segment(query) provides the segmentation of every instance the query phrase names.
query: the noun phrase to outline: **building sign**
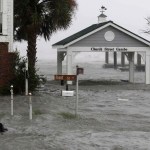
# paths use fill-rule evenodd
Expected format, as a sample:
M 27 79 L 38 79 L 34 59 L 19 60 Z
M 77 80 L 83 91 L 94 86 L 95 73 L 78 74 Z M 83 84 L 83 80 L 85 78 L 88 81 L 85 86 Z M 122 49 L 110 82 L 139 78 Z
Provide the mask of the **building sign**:
M 76 75 L 54 75 L 54 79 L 57 80 L 64 80 L 69 81 L 76 80 Z
M 120 52 L 127 52 L 128 50 L 128 48 L 126 48 L 120 47 L 122 48 L 116 47 L 117 48 L 111 47 L 95 47 L 91 48 L 91 51 L 100 52 L 115 52 L 113 51 Z

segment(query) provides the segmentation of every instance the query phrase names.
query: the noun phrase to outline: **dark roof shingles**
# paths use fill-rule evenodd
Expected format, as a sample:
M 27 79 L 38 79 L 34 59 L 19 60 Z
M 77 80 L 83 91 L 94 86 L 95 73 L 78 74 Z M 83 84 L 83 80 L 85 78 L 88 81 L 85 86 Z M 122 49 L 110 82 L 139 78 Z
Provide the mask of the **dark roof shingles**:
M 150 41 L 147 40 L 132 32 L 116 24 L 112 21 L 109 21 L 101 23 L 97 24 L 94 24 L 76 33 L 58 42 L 52 45 L 55 46 L 62 45 L 63 46 L 81 37 L 99 28 L 100 27 L 101 27 L 111 22 L 112 23 L 117 26 L 128 32 L 129 32 L 134 35 L 148 42 L 150 42 Z
M 107 22 L 96 24 L 94 24 L 76 33 L 58 42 L 54 44 L 53 45 L 53 46 L 60 45 L 65 45 L 83 36 L 87 34 L 88 33 L 89 33 L 102 26 L 110 22 L 111 22 L 113 21 L 109 21 Z

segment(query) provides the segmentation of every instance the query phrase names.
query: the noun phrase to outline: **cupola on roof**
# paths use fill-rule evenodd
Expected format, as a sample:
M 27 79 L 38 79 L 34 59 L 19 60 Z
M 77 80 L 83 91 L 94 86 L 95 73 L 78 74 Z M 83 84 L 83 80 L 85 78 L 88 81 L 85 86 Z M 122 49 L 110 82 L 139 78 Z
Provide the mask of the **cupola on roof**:
M 108 10 L 103 6 L 102 6 L 100 11 L 101 13 L 98 17 L 98 23 L 102 23 L 108 21 L 106 20 L 107 16 L 104 14 L 105 10 Z

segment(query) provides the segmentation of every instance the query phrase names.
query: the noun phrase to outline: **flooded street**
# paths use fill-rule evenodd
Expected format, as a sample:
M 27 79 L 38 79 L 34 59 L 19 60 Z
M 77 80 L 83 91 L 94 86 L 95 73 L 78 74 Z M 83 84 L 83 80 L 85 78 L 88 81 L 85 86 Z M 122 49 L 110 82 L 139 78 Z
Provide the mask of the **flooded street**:
M 132 84 L 119 81 L 122 79 L 128 79 L 128 72 L 122 72 L 118 70 L 109 69 L 105 69 L 97 65 L 84 64 L 85 74 L 79 77 L 79 106 L 78 117 L 74 117 L 75 111 L 75 103 L 76 97 L 61 97 L 61 90 L 66 88 L 64 86 L 60 86 L 58 82 L 52 80 L 54 73 L 55 75 L 54 65 L 47 65 L 51 71 L 51 75 L 47 71 L 48 80 L 44 88 L 34 93 L 32 97 L 33 107 L 33 120 L 29 121 L 29 97 L 21 96 L 14 96 L 14 116 L 10 117 L 10 96 L 0 96 L 0 121 L 8 128 L 8 132 L 4 133 L 4 135 L 0 135 L 0 150 L 150 150 L 150 91 L 150 86 L 143 84 L 144 80 L 144 72 L 135 72 L 135 80 L 139 82 Z M 71 90 L 75 90 L 75 84 L 69 87 Z M 107 80 L 104 82 L 101 80 Z

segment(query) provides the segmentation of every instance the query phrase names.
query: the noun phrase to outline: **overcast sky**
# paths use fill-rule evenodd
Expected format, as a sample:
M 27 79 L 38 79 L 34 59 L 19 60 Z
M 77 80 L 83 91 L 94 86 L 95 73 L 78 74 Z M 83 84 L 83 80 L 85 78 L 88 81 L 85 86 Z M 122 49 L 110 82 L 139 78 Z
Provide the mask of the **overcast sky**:
M 100 9 L 103 4 L 107 9 L 105 13 L 106 16 L 107 14 L 107 20 L 111 20 L 115 22 L 117 24 L 141 36 L 149 40 L 150 40 L 150 36 L 143 34 L 142 30 L 148 28 L 147 23 L 145 19 L 146 18 L 150 15 L 150 0 L 77 0 L 78 6 L 78 8 L 74 17 L 71 26 L 67 29 L 69 30 L 61 31 L 56 32 L 58 33 L 53 34 L 50 41 L 46 42 L 42 38 L 38 38 L 37 45 L 37 55 L 38 59 L 56 59 L 56 49 L 52 49 L 51 45 L 65 38 L 89 26 L 98 22 L 97 16 L 100 14 Z M 20 49 L 20 53 L 22 57 L 26 55 L 26 47 L 27 47 L 25 42 L 21 42 L 23 43 L 16 43 L 14 44 L 14 48 Z

